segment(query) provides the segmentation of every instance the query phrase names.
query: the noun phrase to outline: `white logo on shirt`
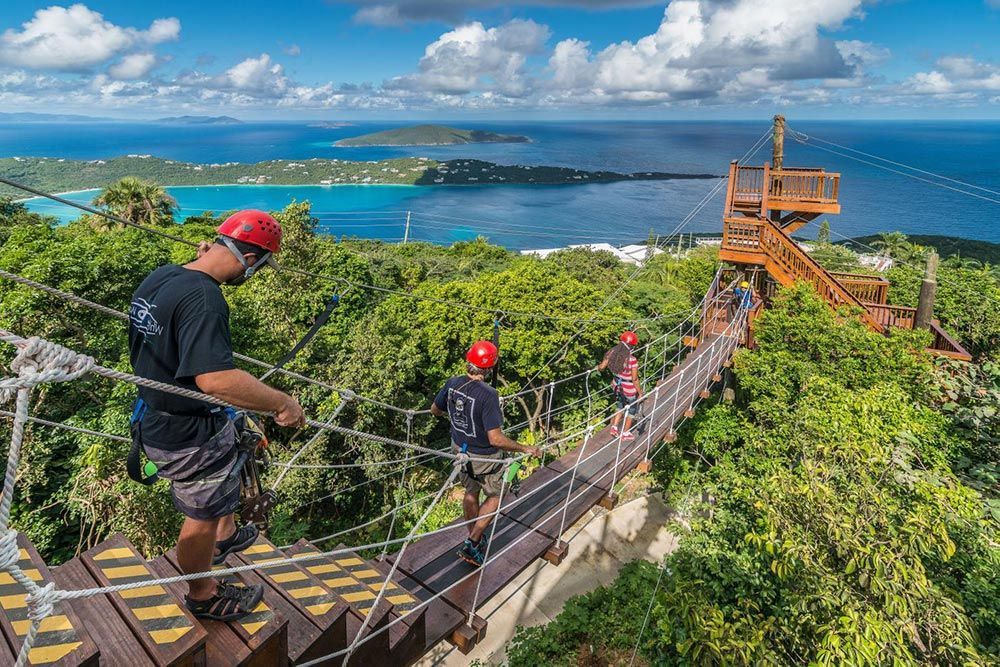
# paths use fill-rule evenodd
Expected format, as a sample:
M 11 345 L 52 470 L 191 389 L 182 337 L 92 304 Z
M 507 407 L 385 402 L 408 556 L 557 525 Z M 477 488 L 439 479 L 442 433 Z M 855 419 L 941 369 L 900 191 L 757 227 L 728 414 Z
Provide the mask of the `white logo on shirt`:
M 448 406 L 449 410 L 449 417 L 452 427 L 471 438 L 477 438 L 475 423 L 472 417 L 475 407 L 475 398 L 455 389 L 451 389 Z
M 142 298 L 138 298 L 131 303 L 130 314 L 130 322 L 135 329 L 141 333 L 148 336 L 153 336 L 158 335 L 162 332 L 163 328 L 157 321 L 151 311 L 157 307 L 157 306 L 148 302 Z

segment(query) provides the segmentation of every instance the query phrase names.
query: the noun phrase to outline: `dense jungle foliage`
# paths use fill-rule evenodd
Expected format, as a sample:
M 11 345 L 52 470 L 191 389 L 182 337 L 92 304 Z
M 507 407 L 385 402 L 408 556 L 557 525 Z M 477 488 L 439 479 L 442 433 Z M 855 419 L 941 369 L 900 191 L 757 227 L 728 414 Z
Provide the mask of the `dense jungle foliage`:
M 782 292 L 760 319 L 756 332 L 759 349 L 738 351 L 732 371 L 738 388 L 734 404 L 716 403 L 686 426 L 673 457 L 656 466 L 669 500 L 682 511 L 680 547 L 666 558 L 661 581 L 657 566 L 642 561 L 625 568 L 612 586 L 572 599 L 551 625 L 521 630 L 508 654 L 512 665 L 628 664 L 636 647 L 641 662 L 666 665 L 753 664 L 997 664 L 1000 652 L 1000 366 L 987 360 L 978 366 L 932 359 L 921 351 L 923 333 L 897 332 L 887 337 L 870 332 L 854 318 L 834 315 L 805 285 Z M 697 491 L 685 498 L 684 489 L 706 490 L 707 504 Z M 649 623 L 642 622 L 651 603 Z

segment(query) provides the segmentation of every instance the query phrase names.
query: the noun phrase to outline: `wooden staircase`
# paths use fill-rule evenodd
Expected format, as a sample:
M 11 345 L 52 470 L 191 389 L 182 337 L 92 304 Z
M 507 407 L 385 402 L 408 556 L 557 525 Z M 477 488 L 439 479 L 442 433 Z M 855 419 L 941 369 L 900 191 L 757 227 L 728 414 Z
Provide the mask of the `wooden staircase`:
M 224 665 L 259 667 L 296 665 L 349 647 L 367 615 L 375 614 L 366 631 L 366 637 L 397 618 L 403 621 L 357 648 L 350 665 L 407 665 L 426 652 L 425 608 L 412 612 L 420 600 L 409 588 L 421 588 L 401 574 L 395 578 L 378 609 L 372 606 L 389 570 L 385 563 L 368 561 L 353 553 L 228 575 L 224 579 L 239 584 L 264 584 L 266 594 L 251 615 L 232 623 L 197 620 L 184 607 L 185 584 L 152 584 L 114 593 L 65 602 L 42 624 L 27 664 L 66 667 L 116 666 L 127 667 L 194 667 Z M 18 539 L 21 550 L 21 569 L 39 585 L 53 581 L 58 588 L 68 590 L 134 583 L 179 575 L 174 551 L 147 562 L 132 544 L 120 533 L 50 572 L 23 533 Z M 0 665 L 12 665 L 28 627 L 26 593 L 6 572 L 0 574 Z M 232 557 L 219 569 L 321 553 L 316 546 L 304 540 L 283 552 L 263 537 L 241 555 Z M 328 663 L 340 665 L 342 657 Z
M 843 273 L 835 274 L 823 268 L 791 238 L 790 233 L 824 213 L 840 213 L 838 198 L 840 174 L 827 173 L 821 169 L 791 169 L 771 170 L 767 163 L 762 167 L 747 167 L 732 161 L 730 168 L 724 215 L 724 226 L 720 260 L 738 265 L 763 267 L 777 284 L 788 287 L 799 281 L 809 283 L 832 308 L 853 307 L 868 327 L 876 332 L 884 332 L 890 327 L 914 329 L 916 309 L 887 304 L 888 282 L 882 278 Z M 972 357 L 935 322 L 930 327 L 934 339 L 929 351 L 935 354 L 968 361 Z

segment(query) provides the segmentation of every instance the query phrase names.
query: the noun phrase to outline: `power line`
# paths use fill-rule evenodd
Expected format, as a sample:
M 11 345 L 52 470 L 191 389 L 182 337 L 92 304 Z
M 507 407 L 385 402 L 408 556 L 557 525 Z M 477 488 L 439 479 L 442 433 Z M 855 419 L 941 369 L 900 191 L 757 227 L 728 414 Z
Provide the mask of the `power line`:
M 958 188 L 910 173 L 896 169 L 891 168 L 873 161 L 867 160 L 825 147 L 808 143 L 809 136 L 792 130 L 792 136 L 799 144 L 808 145 L 815 149 L 820 150 L 865 164 L 893 173 L 961 194 L 994 203 L 1000 204 L 1000 199 L 996 199 Z

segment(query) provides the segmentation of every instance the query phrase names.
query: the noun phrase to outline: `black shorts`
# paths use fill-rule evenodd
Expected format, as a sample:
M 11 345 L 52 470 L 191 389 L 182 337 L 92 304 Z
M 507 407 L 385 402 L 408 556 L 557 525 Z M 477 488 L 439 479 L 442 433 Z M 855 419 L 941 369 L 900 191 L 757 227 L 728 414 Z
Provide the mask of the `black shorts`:
M 143 448 L 147 456 L 157 467 L 159 476 L 171 481 L 171 496 L 176 509 L 184 515 L 196 520 L 212 520 L 234 513 L 238 508 L 240 501 L 240 473 L 236 443 L 236 429 L 228 418 L 219 417 L 219 430 L 203 444 L 175 449 L 160 448 L 154 443 L 143 441 Z M 155 419 L 173 419 L 173 417 L 156 415 Z

